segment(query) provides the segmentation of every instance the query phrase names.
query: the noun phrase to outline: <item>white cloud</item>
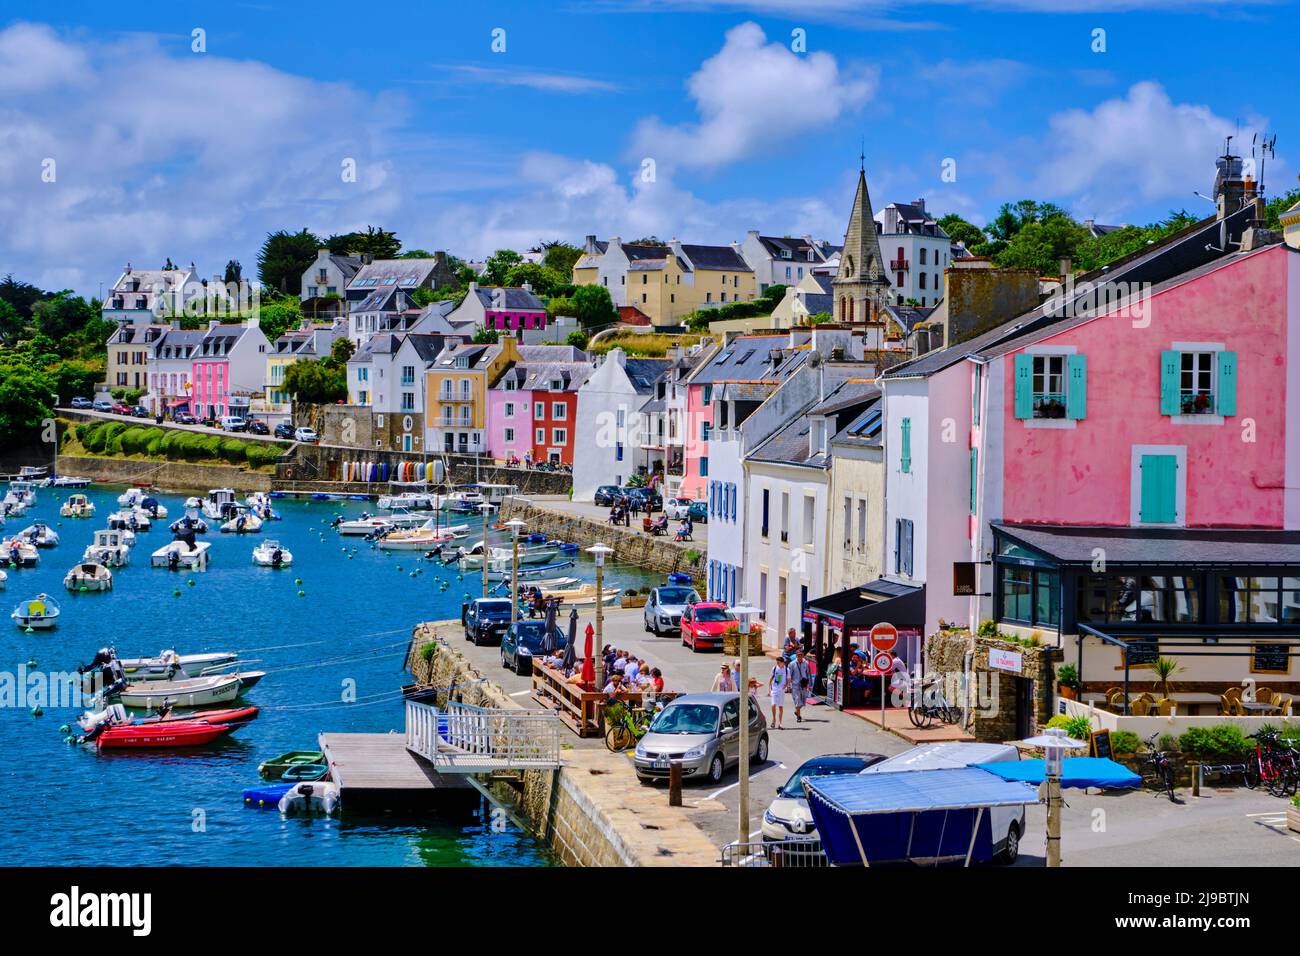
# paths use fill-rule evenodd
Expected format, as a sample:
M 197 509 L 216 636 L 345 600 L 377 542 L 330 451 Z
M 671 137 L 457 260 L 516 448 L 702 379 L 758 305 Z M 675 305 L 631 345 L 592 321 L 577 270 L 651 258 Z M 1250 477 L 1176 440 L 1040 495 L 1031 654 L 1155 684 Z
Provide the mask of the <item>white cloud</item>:
M 17 94 L 31 94 L 62 86 L 78 86 L 84 84 L 87 77 L 87 63 L 83 52 L 75 45 L 64 42 L 47 26 L 20 22 L 0 32 L 0 93 Z
M 834 56 L 822 51 L 796 55 L 785 43 L 769 42 L 759 25 L 749 21 L 728 31 L 722 50 L 704 62 L 686 85 L 700 118 L 694 123 L 670 125 L 653 116 L 640 122 L 633 136 L 634 157 L 652 156 L 661 168 L 716 167 L 740 160 L 823 127 L 862 107 L 876 93 L 879 77 L 877 69 L 860 65 L 842 69 Z
M 921 79 L 939 88 L 945 99 L 960 101 L 969 105 L 988 105 L 996 101 L 1007 90 L 1024 82 L 1034 71 L 1026 63 L 1004 58 L 968 61 L 958 61 L 946 58 L 937 62 L 922 64 L 917 71 Z
M 573 93 L 610 92 L 620 89 L 617 85 L 603 80 L 569 74 L 542 71 L 514 70 L 467 65 L 442 67 L 447 71 L 457 74 L 476 83 L 485 83 L 503 86 L 520 86 L 543 91 Z

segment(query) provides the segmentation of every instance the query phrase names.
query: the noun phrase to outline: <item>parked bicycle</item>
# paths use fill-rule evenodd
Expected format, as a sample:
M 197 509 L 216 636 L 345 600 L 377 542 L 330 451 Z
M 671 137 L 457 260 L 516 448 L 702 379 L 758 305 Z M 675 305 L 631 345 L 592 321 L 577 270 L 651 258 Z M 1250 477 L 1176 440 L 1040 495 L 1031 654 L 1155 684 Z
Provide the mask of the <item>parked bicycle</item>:
M 909 703 L 908 712 L 909 720 L 919 729 L 925 729 L 933 725 L 936 720 L 950 724 L 962 724 L 962 714 L 960 708 L 952 704 L 947 700 L 939 683 L 935 681 L 927 681 L 923 683 L 914 682 L 909 691 Z
M 604 704 L 603 713 L 606 726 L 605 743 L 608 749 L 613 752 L 623 752 L 634 746 L 646 734 L 652 717 L 642 708 L 629 706 L 622 701 L 614 700 Z
M 1158 734 L 1153 734 L 1147 741 L 1148 752 L 1142 756 L 1144 763 L 1149 765 L 1150 770 L 1160 788 L 1165 790 L 1171 802 L 1175 802 L 1174 772 L 1168 752 L 1159 750 L 1156 745 Z
M 1246 765 L 1245 782 L 1248 788 L 1255 789 L 1263 782 L 1272 795 L 1281 797 L 1296 794 L 1300 775 L 1300 756 L 1295 749 L 1283 743 L 1279 732 L 1262 731 L 1249 736 L 1256 742 L 1255 750 L 1249 755 Z

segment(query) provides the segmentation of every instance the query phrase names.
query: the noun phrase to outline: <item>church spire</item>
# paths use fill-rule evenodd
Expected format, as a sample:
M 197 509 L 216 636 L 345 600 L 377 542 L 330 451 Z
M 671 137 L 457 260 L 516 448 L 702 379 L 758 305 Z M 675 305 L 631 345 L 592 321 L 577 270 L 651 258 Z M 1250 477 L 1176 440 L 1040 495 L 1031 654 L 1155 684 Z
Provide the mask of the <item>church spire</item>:
M 836 300 L 836 321 L 858 323 L 873 320 L 874 307 L 883 304 L 885 290 L 888 285 L 878 240 L 874 215 L 866 180 L 863 154 L 860 158 L 860 170 L 854 202 L 845 235 L 838 274 L 832 283 Z

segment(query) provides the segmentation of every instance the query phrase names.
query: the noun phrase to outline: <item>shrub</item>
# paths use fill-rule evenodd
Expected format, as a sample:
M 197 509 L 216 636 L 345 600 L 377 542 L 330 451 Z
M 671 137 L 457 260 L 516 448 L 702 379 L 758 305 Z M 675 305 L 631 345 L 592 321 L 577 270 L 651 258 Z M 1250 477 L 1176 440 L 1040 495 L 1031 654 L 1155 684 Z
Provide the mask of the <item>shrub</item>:
M 1157 742 L 1157 749 L 1161 751 L 1172 751 L 1178 749 L 1178 741 L 1170 734 L 1167 733 L 1160 736 Z
M 285 454 L 286 449 L 284 445 L 278 443 L 254 441 L 250 441 L 246 443 L 245 453 L 248 465 L 254 467 L 273 465 Z
M 151 431 L 157 430 L 141 426 L 131 426 L 124 431 L 117 437 L 117 448 L 124 455 L 142 454 L 145 450 Z
M 220 441 L 219 453 L 222 459 L 232 464 L 243 464 L 246 460 L 245 450 L 246 444 L 243 440 L 232 438 L 227 438 Z
M 986 619 L 980 622 L 977 631 L 977 636 L 988 638 L 997 638 L 999 634 L 997 623 L 991 619 Z
M 1219 763 L 1240 762 L 1250 749 L 1250 743 L 1238 727 L 1227 725 L 1219 725 L 1207 728 L 1192 728 L 1183 733 L 1178 741 L 1178 748 L 1188 757 L 1206 762 Z
M 107 453 L 114 454 L 120 452 L 119 436 L 130 427 L 127 423 L 121 422 L 110 422 L 106 424 L 104 432 L 104 438 L 102 450 Z
M 85 445 L 87 434 L 93 426 L 93 423 L 89 422 L 83 422 L 76 426 L 75 431 L 78 441 Z
M 147 437 L 144 448 L 146 454 L 151 457 L 157 457 L 159 453 L 162 442 L 168 433 L 163 429 L 155 427 L 146 430 Z
M 93 453 L 101 453 L 104 448 L 104 440 L 108 422 L 100 422 L 90 426 L 83 436 L 78 434 L 87 450 Z
M 1057 682 L 1062 686 L 1071 688 L 1077 691 L 1082 685 L 1076 665 L 1070 664 L 1063 664 L 1057 671 Z
M 1076 740 L 1087 741 L 1092 733 L 1092 728 L 1089 718 L 1085 716 L 1070 716 L 1058 714 L 1049 719 L 1045 727 L 1058 728 L 1064 730 L 1066 735 Z
M 175 430 L 159 430 L 163 432 L 157 451 L 165 458 L 174 459 L 182 457 L 181 444 L 186 432 Z
M 1112 752 L 1118 754 L 1133 754 L 1139 749 L 1140 739 L 1136 733 L 1129 731 L 1117 731 L 1111 731 L 1110 738 Z
M 431 641 L 420 648 L 420 655 L 422 660 L 427 664 L 434 657 L 437 651 L 437 642 Z

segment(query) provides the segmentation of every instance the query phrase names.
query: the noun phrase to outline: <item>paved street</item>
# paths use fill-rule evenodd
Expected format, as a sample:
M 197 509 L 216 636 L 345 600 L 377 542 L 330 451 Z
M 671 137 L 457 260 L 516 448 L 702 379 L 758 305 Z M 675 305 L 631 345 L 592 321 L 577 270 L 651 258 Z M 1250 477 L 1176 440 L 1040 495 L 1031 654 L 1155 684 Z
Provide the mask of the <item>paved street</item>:
M 557 511 L 603 522 L 608 519 L 610 509 L 606 507 L 599 507 L 591 503 L 571 501 L 566 496 L 546 495 L 528 495 L 528 501 L 533 504 Z M 706 523 L 696 521 L 693 526 L 692 541 L 683 544 L 684 548 L 703 550 L 707 544 L 708 527 Z M 667 538 L 671 542 L 679 522 L 670 519 L 670 532 Z M 630 527 L 640 529 L 640 516 L 632 516 Z

